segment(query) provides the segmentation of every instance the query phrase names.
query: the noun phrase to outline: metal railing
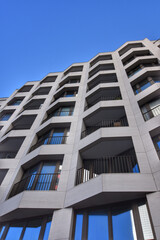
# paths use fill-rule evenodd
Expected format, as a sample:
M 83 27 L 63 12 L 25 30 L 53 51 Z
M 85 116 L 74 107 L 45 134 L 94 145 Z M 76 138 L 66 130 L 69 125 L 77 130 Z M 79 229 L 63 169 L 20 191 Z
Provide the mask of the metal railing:
M 157 106 L 144 113 L 143 114 L 144 120 L 146 121 L 156 116 L 160 115 L 160 105 L 157 105 Z
M 47 173 L 45 174 L 33 174 L 23 179 L 15 184 L 14 185 L 10 194 L 9 198 L 10 198 L 21 192 L 25 191 L 26 189 L 27 191 L 34 190 L 44 191 L 49 190 L 57 190 L 59 180 L 60 176 L 60 173 Z
M 42 145 L 57 144 L 65 144 L 68 136 L 57 136 L 55 137 L 47 137 L 38 141 L 36 144 L 31 147 L 30 152 L 34 150 Z
M 10 152 L 0 152 L 0 158 L 15 158 L 15 157 L 17 153 L 18 152 L 12 151 Z
M 109 156 L 104 158 L 91 160 L 83 160 L 84 165 L 85 166 L 77 170 L 76 186 L 77 185 L 88 181 L 91 179 L 96 177 L 101 174 L 116 173 L 139 173 L 139 169 L 137 161 L 136 156 L 132 155 L 124 156 Z
M 24 107 L 24 110 L 22 111 L 29 110 L 41 109 L 42 105 L 42 104 L 38 105 L 32 105 Z
M 111 127 L 115 127 L 128 126 L 128 122 L 126 117 L 124 117 L 124 118 L 112 120 L 103 120 L 98 123 L 94 126 L 87 127 L 86 130 L 84 130 L 81 134 L 81 138 L 83 138 L 97 130 L 101 128 Z
M 110 83 L 114 82 L 112 83 L 116 82 L 118 81 L 116 81 L 102 80 L 100 80 L 96 82 L 89 87 L 88 86 L 87 92 L 94 88 L 96 86 L 102 83 L 102 84 L 105 83 Z
M 134 92 L 136 95 L 143 91 L 149 87 L 156 83 L 159 83 L 160 81 L 160 80 L 156 80 L 152 79 L 151 81 L 146 82 L 142 85 L 138 87 L 135 87 L 133 88 Z
M 50 119 L 50 118 L 60 116 L 69 116 L 73 115 L 73 110 L 69 111 L 62 111 L 58 110 L 60 111 L 56 111 L 53 113 L 49 114 L 47 118 L 45 119 L 44 119 L 43 123 Z
M 101 96 L 96 99 L 92 102 L 86 105 L 84 109 L 85 110 L 86 110 L 94 105 L 100 101 L 104 101 L 115 100 L 121 100 L 122 98 L 120 94 L 119 95 L 113 96 Z

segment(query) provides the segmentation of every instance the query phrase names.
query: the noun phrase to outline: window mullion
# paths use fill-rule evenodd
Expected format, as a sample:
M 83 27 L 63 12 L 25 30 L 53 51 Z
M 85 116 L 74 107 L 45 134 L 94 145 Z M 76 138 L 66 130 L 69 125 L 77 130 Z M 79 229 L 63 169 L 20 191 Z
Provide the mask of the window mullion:
M 88 212 L 84 212 L 83 217 L 82 233 L 82 240 L 84 239 L 87 240 L 88 238 Z
M 112 216 L 111 211 L 108 211 L 108 224 L 109 236 L 109 240 L 113 240 L 113 231 L 112 220 Z

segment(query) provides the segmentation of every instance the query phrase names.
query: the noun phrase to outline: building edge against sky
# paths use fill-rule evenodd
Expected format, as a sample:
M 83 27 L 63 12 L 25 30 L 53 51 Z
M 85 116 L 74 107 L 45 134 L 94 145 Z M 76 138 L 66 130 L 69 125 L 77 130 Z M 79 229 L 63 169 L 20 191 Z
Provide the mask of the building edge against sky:
M 0 99 L 0 219 L 0 239 L 23 239 L 39 239 L 82 239 L 137 240 L 160 239 L 160 88 L 160 41 L 151 41 L 147 39 L 139 41 L 127 42 L 114 52 L 99 53 L 88 62 L 71 64 L 64 72 L 50 73 L 40 81 L 28 82 L 9 97 Z

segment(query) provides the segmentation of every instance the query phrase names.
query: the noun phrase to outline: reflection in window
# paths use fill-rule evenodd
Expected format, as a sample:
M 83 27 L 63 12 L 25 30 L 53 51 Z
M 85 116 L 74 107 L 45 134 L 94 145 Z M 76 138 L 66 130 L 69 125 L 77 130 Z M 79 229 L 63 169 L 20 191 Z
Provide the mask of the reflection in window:
M 77 240 L 81 240 L 82 234 L 82 229 L 83 219 L 83 215 L 81 214 L 77 214 L 76 218 L 76 222 L 75 235 L 74 239 Z
M 7 113 L 9 114 L 4 114 L 0 119 L 0 121 L 6 121 L 11 117 L 11 113 Z
M 145 200 L 140 200 L 140 202 L 126 202 L 123 204 L 109 205 L 104 208 L 97 209 L 95 208 L 91 208 L 77 211 L 75 225 L 74 240 L 83 240 L 81 239 L 90 240 L 148 240 L 154 240 L 154 238 L 147 209 L 145 204 Z
M 135 227 L 134 223 L 132 210 L 128 210 L 130 211 L 120 212 L 114 212 L 112 216 L 113 232 L 113 239 L 116 240 L 137 240 L 136 234 Z
M 108 235 L 108 217 L 107 215 L 102 213 L 101 214 L 94 212 L 96 213 L 93 213 L 89 214 L 88 223 L 88 240 L 95 240 L 99 239 L 104 240 L 109 240 Z
M 29 222 L 26 228 L 24 235 L 23 240 L 29 240 L 29 239 L 33 240 L 37 240 L 39 236 L 41 228 L 41 220 L 37 221 L 39 220 L 33 220 Z
M 8 240 L 13 240 L 13 235 L 14 237 L 14 239 L 17 240 L 20 238 L 24 225 L 23 223 L 19 223 L 17 224 L 11 224 L 11 226 L 9 228 L 7 235 L 5 239 Z
M 45 216 L 40 218 L 22 222 L 20 221 L 16 223 L 7 223 L 6 226 L 4 225 L 3 224 L 1 228 L 0 226 L 0 239 L 3 240 L 37 240 L 39 239 L 48 240 L 50 230 L 51 222 L 51 218 L 50 216 L 48 217 Z
M 47 222 L 46 225 L 45 231 L 44 235 L 43 240 L 48 240 L 50 230 L 51 224 L 51 220 Z

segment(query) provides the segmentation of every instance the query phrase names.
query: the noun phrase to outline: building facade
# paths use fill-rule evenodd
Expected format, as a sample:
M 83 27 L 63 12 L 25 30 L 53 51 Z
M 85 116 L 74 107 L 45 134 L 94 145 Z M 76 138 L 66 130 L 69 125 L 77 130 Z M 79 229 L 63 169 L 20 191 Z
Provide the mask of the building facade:
M 28 82 L 8 98 L 0 99 L 0 223 L 0 239 L 22 239 L 77 240 L 81 239 L 88 240 L 100 239 L 117 240 L 144 240 L 155 239 L 160 240 L 160 41 L 152 41 L 145 39 L 141 41 L 127 42 L 114 52 L 100 53 L 88 62 L 73 64 L 63 72 L 50 73 L 40 81 Z

